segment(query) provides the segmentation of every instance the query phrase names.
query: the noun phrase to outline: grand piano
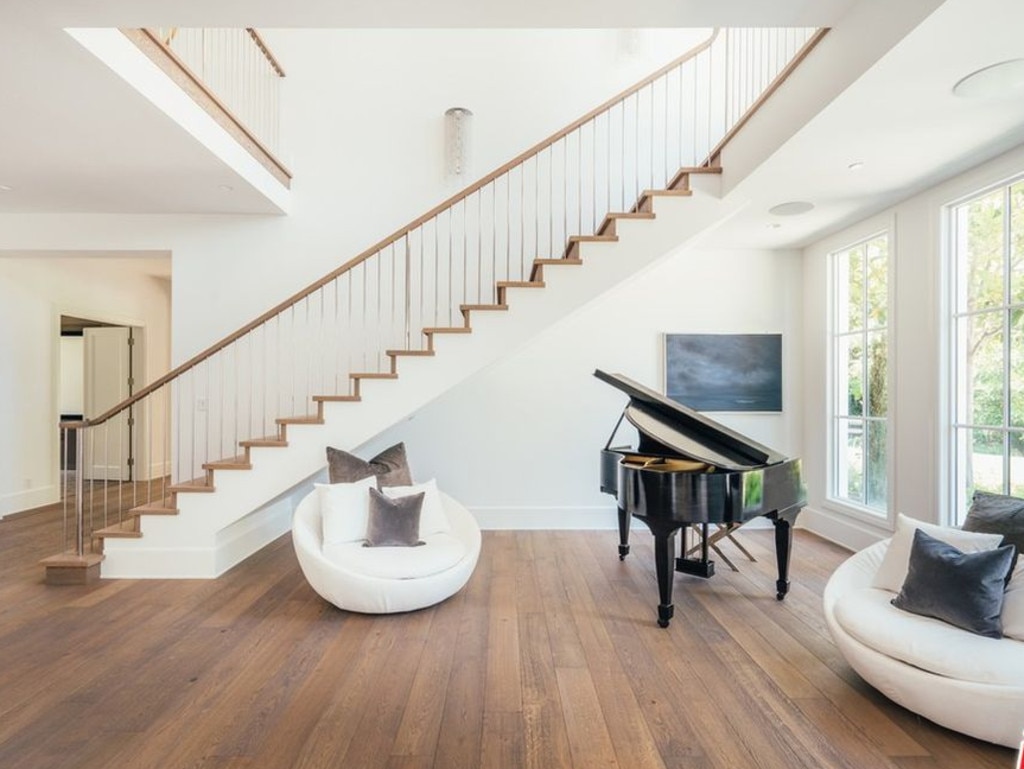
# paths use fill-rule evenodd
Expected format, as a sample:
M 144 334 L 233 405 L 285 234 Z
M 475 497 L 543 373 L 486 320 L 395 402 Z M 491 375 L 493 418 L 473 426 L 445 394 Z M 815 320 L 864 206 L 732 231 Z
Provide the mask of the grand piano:
M 674 570 L 702 577 L 712 577 L 715 563 L 708 558 L 708 524 L 733 527 L 763 515 L 774 522 L 778 577 L 775 596 L 781 601 L 789 590 L 788 572 L 793 523 L 806 501 L 799 459 L 790 459 L 622 375 L 596 370 L 594 375 L 630 397 L 601 456 L 601 491 L 617 497 L 620 560 L 628 556 L 631 515 L 643 521 L 654 535 L 657 579 L 659 588 L 658 625 L 667 628 L 674 613 L 672 598 Z M 611 446 L 624 418 L 638 430 L 638 447 Z M 690 526 L 700 527 L 702 535 L 699 558 L 687 557 L 685 531 Z M 676 534 L 680 529 L 684 531 L 682 552 L 676 557 Z

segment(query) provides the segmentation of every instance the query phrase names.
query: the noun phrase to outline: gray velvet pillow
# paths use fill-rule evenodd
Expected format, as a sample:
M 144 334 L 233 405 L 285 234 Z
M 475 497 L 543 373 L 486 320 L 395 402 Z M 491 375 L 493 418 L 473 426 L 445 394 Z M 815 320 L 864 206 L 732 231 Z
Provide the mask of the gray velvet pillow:
M 326 448 L 329 477 L 329 483 L 352 483 L 371 476 L 377 476 L 377 487 L 413 485 L 403 442 L 387 448 L 368 461 L 360 458 L 348 452 L 331 447 Z
M 1015 560 L 1016 551 L 1012 545 L 1004 545 L 994 550 L 967 554 L 919 529 L 914 532 L 907 577 L 900 592 L 891 602 L 896 607 L 909 612 L 942 620 L 952 625 L 986 637 L 997 638 L 1002 636 L 1001 614 L 1006 582 Z
M 411 547 L 425 544 L 419 538 L 419 527 L 424 493 L 420 493 L 392 499 L 371 488 L 369 492 L 370 496 L 368 521 L 365 546 L 370 547 L 394 546 Z
M 1016 545 L 1018 552 L 1024 552 L 1024 499 L 1003 495 L 979 491 L 974 494 L 971 507 L 962 528 L 968 531 L 1002 534 L 1004 538 L 1003 543 Z

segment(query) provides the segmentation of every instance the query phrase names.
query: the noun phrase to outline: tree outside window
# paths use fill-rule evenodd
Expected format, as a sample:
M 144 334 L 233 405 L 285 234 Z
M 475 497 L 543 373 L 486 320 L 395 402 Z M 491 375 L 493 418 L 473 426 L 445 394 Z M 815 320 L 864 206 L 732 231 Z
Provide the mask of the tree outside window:
M 871 513 L 885 515 L 888 503 L 887 465 L 888 369 L 889 246 L 887 233 L 882 233 L 831 255 L 833 287 L 832 362 L 833 375 L 830 495 L 833 499 L 860 507 Z
M 953 312 L 954 412 L 952 423 L 954 498 L 954 522 L 962 521 L 975 490 L 1024 496 L 1024 179 L 975 196 L 950 210 L 951 252 L 955 269 Z

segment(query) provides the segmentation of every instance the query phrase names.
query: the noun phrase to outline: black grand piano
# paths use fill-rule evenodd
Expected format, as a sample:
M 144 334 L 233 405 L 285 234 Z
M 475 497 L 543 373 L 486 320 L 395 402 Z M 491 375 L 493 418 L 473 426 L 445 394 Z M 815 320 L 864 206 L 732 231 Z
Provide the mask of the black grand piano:
M 673 569 L 689 574 L 709 578 L 714 572 L 714 562 L 709 560 L 707 524 L 739 525 L 761 515 L 773 520 L 778 568 L 777 597 L 781 601 L 789 590 L 788 569 L 792 537 L 791 527 L 806 501 L 799 460 L 788 458 L 624 376 L 596 370 L 594 376 L 624 392 L 630 399 L 601 456 L 601 491 L 617 496 L 620 556 L 623 560 L 629 552 L 630 515 L 644 521 L 655 537 L 656 570 L 659 588 L 658 625 L 667 628 L 675 610 L 672 601 Z M 700 558 L 688 558 L 684 537 L 680 558 L 675 555 L 676 531 L 691 526 L 702 527 Z M 610 446 L 624 418 L 638 430 L 639 444 L 636 448 Z

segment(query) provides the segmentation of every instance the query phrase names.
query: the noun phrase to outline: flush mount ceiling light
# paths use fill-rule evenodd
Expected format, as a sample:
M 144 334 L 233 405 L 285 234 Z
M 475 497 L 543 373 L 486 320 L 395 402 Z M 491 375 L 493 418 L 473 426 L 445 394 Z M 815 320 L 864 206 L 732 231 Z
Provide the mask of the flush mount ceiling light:
M 10 186 L 5 184 L 0 184 L 0 192 L 8 192 L 13 191 L 13 187 Z
M 953 86 L 953 93 L 957 96 L 965 98 L 998 98 L 1019 97 L 1024 95 L 1024 59 L 1018 58 L 994 64 L 978 70 L 964 77 Z
M 802 214 L 810 211 L 814 208 L 814 204 L 804 201 L 792 201 L 777 205 L 769 209 L 770 214 L 778 216 L 793 216 Z

